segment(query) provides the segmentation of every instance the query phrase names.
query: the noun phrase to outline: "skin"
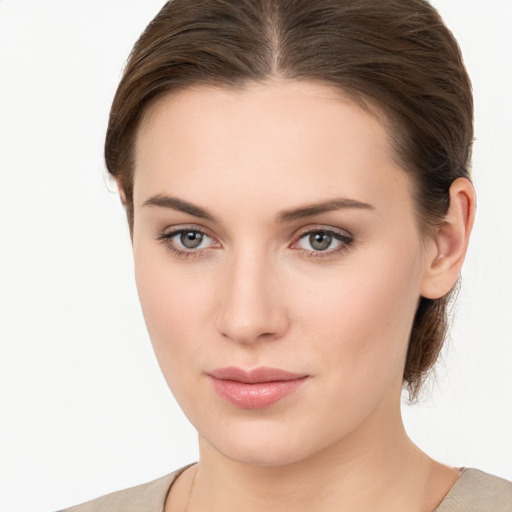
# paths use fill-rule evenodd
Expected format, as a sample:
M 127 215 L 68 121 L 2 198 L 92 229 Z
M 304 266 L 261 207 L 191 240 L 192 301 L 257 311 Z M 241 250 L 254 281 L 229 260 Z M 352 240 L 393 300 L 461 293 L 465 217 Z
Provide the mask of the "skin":
M 314 83 L 275 79 L 236 90 L 200 86 L 161 98 L 143 118 L 136 136 L 133 244 L 136 280 L 145 319 L 159 364 L 170 388 L 199 435 L 200 461 L 177 480 L 166 503 L 166 511 L 222 511 L 429 511 L 436 507 L 460 473 L 430 459 L 407 439 L 399 411 L 402 379 L 410 331 L 419 296 L 438 298 L 453 286 L 463 261 L 474 216 L 474 192 L 468 180 L 458 179 L 451 188 L 452 203 L 444 225 L 434 238 L 420 234 L 408 177 L 395 160 L 384 124 L 331 87 Z M 309 376 L 299 391 L 262 410 L 242 409 L 224 401 L 214 390 L 206 373 L 226 365 L 249 369 L 268 365 Z M 349 204 L 333 211 L 277 222 L 283 212 L 339 198 L 366 204 L 365 208 Z M 200 218 L 154 198 L 174 197 L 208 211 L 212 218 Z M 175 231 L 181 229 L 205 232 L 199 249 L 187 249 Z M 313 246 L 309 235 L 324 230 L 343 235 L 322 251 Z

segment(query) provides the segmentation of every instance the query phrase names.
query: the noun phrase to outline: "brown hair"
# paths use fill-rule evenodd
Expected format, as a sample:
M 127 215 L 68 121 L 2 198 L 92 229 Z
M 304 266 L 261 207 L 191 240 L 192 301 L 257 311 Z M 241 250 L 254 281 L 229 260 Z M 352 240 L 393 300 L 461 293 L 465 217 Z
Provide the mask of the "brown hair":
M 124 188 L 129 226 L 133 227 L 133 186 L 135 134 L 142 116 L 154 100 L 169 92 L 200 84 L 237 88 L 274 77 L 324 82 L 338 88 L 366 108 L 373 105 L 384 114 L 399 163 L 412 177 L 419 223 L 425 232 L 441 224 L 449 206 L 449 187 L 456 178 L 469 176 L 473 130 L 473 102 L 470 82 L 456 41 L 435 9 L 423 0 L 173 0 L 166 3 L 135 44 L 113 102 L 105 144 L 105 157 L 108 170 Z M 447 330 L 447 307 L 451 294 L 435 300 L 421 298 L 413 324 L 404 373 L 404 380 L 412 399 L 416 397 L 423 381 L 438 357 Z

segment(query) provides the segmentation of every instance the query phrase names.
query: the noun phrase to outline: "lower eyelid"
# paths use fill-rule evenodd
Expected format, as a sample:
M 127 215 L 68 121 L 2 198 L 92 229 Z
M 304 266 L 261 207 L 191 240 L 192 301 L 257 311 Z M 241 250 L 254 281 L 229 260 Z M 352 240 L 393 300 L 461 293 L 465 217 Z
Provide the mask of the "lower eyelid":
M 181 258 L 197 257 L 201 256 L 204 252 L 211 248 L 216 248 L 221 246 L 215 239 L 204 230 L 196 228 L 184 226 L 185 227 L 165 231 L 158 234 L 156 238 L 160 242 L 173 254 Z M 193 232 L 198 233 L 211 240 L 212 241 L 208 247 L 189 248 L 183 247 L 171 239 L 185 232 Z
M 313 229 L 301 233 L 292 246 L 290 247 L 303 253 L 304 256 L 310 258 L 317 258 L 319 259 L 339 256 L 346 251 L 352 246 L 354 245 L 354 237 L 346 232 L 342 233 L 329 229 L 318 229 Z M 316 250 L 313 248 L 309 249 L 298 246 L 301 240 L 316 233 L 323 233 L 332 237 L 337 243 L 336 247 L 323 250 Z
M 301 234 L 297 237 L 297 241 L 313 234 L 320 233 L 326 234 L 330 236 L 338 241 L 342 243 L 348 244 L 353 242 L 354 238 L 353 236 L 347 233 L 343 233 L 336 231 L 324 229 L 320 229 L 314 230 L 307 231 Z
M 179 256 L 186 257 L 200 256 L 212 248 L 217 248 L 222 246 L 209 234 L 203 230 L 196 228 L 184 226 L 184 227 L 159 233 L 156 238 L 168 248 L 173 253 Z M 323 229 L 319 228 L 306 231 L 299 235 L 291 247 L 302 251 L 308 253 L 308 256 L 317 257 L 326 257 L 334 255 L 345 250 L 354 243 L 354 237 L 346 232 L 342 233 L 331 229 Z M 336 248 L 323 250 L 305 249 L 301 247 L 296 247 L 300 240 L 315 233 L 323 233 L 330 236 L 340 244 Z M 187 231 L 199 233 L 212 241 L 208 247 L 195 248 L 191 248 L 182 247 L 172 241 L 173 238 Z

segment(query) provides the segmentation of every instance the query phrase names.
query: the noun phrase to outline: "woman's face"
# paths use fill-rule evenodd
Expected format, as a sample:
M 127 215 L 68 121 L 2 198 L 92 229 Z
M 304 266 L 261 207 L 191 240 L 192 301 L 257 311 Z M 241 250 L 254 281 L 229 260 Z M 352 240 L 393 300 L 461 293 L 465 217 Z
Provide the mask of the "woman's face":
M 377 435 L 399 418 L 400 389 L 410 330 L 428 264 L 429 241 L 422 241 L 417 226 L 409 180 L 394 159 L 385 128 L 373 117 L 328 86 L 308 82 L 278 81 L 251 86 L 242 91 L 202 87 L 191 88 L 161 99 L 144 118 L 137 133 L 133 239 L 136 279 L 144 316 L 161 369 L 178 402 L 208 447 L 236 461 L 273 466 L 302 460 L 329 447 L 350 443 L 363 430 Z

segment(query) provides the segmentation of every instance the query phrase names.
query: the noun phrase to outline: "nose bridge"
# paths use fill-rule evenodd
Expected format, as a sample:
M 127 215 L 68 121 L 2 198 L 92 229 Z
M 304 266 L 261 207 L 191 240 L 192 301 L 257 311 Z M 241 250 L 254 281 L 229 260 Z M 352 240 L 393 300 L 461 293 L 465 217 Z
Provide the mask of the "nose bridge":
M 223 335 L 240 342 L 250 343 L 265 335 L 269 337 L 276 337 L 283 333 L 287 326 L 286 312 L 277 292 L 276 269 L 264 251 L 250 246 L 246 246 L 233 253 L 227 269 L 225 278 L 222 283 L 223 289 L 221 305 L 218 317 L 218 329 Z

